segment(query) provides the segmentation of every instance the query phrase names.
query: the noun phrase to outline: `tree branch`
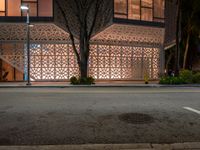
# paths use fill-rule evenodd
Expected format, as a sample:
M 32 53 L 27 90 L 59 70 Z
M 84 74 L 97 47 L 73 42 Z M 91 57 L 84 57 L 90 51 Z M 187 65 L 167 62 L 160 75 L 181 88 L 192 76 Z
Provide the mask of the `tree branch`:
M 78 11 L 76 12 L 78 13 L 75 13 L 79 21 L 80 25 L 83 25 L 84 24 L 81 19 L 80 13 L 82 10 L 80 5 L 78 4 L 81 3 L 76 0 L 74 0 L 75 2 L 76 7 Z M 73 10 L 73 9 L 72 8 L 72 10 Z
M 63 16 L 65 21 L 65 25 L 69 33 L 71 41 L 72 41 L 72 46 L 75 54 L 77 58 L 78 64 L 80 64 L 80 57 L 76 48 L 75 44 L 74 35 L 73 35 L 69 26 L 69 23 L 65 13 L 63 9 L 58 1 L 59 0 L 55 0 L 55 1 L 59 8 Z
M 100 6 L 101 5 L 100 0 L 96 0 L 95 12 L 94 15 L 92 23 L 90 30 L 88 34 L 89 39 L 90 39 L 94 29 L 96 23 L 99 10 Z

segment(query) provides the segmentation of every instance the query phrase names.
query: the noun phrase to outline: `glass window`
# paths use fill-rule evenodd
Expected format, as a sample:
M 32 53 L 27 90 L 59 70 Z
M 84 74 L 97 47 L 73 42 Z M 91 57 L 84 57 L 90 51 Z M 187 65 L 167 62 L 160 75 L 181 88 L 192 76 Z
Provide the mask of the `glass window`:
M 0 0 L 0 11 L 5 11 L 5 0 Z
M 21 16 L 21 12 L 20 8 L 21 4 L 21 0 L 7 0 L 7 16 Z
M 37 3 L 33 2 L 23 2 L 22 5 L 25 5 L 29 7 L 29 15 L 32 16 L 37 16 Z M 27 11 L 22 11 L 22 16 L 26 16 L 27 15 Z
M 38 16 L 45 17 L 52 17 L 53 15 L 53 0 L 0 0 L 0 16 L 25 16 L 27 15 L 27 11 L 25 10 L 21 10 L 21 5 L 24 5 L 29 7 L 29 15 L 31 16 L 40 17 Z
M 146 8 L 142 8 L 141 11 L 141 19 L 145 21 L 153 21 L 153 14 L 152 9 Z
M 164 19 L 162 18 L 154 18 L 153 21 L 156 22 L 164 22 Z
M 40 16 L 46 16 L 44 17 L 49 16 L 53 16 L 53 13 L 52 0 L 38 0 L 38 8 L 39 6 L 38 11 L 39 11 L 38 14 Z
M 140 20 L 140 0 L 129 0 L 129 7 L 128 18 L 131 19 L 135 19 Z
M 141 3 L 143 7 L 148 7 L 152 8 L 152 4 L 153 6 L 152 1 L 153 0 L 142 0 Z
M 5 16 L 5 12 L 0 12 L 0 16 Z
M 164 0 L 154 0 L 154 17 L 159 18 L 164 18 Z
M 116 14 L 115 17 L 126 18 L 127 18 L 127 0 L 115 0 L 114 6 L 115 14 Z
M 29 15 L 32 16 L 37 16 L 37 0 L 22 0 L 22 5 L 25 5 L 29 7 Z M 22 11 L 22 16 L 26 16 L 26 12 L 28 11 Z
M 37 2 L 37 0 L 21 0 L 24 2 Z
M 126 15 L 120 14 L 115 14 L 115 18 L 120 18 L 127 19 L 127 15 L 125 14 Z

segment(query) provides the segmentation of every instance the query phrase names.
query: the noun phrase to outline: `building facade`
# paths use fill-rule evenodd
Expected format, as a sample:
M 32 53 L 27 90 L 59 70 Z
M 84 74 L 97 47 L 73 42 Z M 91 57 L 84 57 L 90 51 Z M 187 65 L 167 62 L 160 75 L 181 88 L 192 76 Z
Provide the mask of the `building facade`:
M 105 5 L 111 14 L 102 14 L 98 17 L 110 16 L 101 26 L 97 26 L 90 42 L 89 74 L 98 80 L 143 80 L 147 74 L 151 80 L 157 80 L 164 70 L 164 47 L 166 31 L 166 11 L 170 11 L 165 9 L 167 4 L 164 0 L 114 0 L 109 5 Z M 65 81 L 70 79 L 70 77 L 79 75 L 78 65 L 72 47 L 68 32 L 66 28 L 62 14 L 54 0 L 0 0 L 0 79 L 4 81 L 21 81 L 26 80 L 27 76 L 26 27 L 26 13 L 20 9 L 20 5 L 28 5 L 30 9 L 30 20 L 33 25 L 30 29 L 30 75 L 32 81 Z M 73 12 L 70 12 L 70 0 L 65 0 L 62 5 L 67 14 L 74 33 L 78 35 L 76 20 L 73 20 Z M 79 42 L 77 38 L 76 45 L 78 48 Z

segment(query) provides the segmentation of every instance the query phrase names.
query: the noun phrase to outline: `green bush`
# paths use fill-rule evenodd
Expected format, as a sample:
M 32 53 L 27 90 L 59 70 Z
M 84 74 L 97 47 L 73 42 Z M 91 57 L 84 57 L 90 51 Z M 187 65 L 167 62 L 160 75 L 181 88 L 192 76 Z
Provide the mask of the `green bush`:
M 77 78 L 77 77 L 74 76 L 70 78 L 70 83 L 74 85 L 80 84 L 79 83 L 79 82 Z
M 90 84 L 95 84 L 95 79 L 92 77 L 88 77 L 87 79 Z
M 178 77 L 170 77 L 166 76 L 161 78 L 159 83 L 162 84 L 172 84 L 170 85 L 179 84 L 183 84 L 184 83 L 182 78 Z
M 193 75 L 192 71 L 188 70 L 182 70 L 181 72 L 180 70 L 180 74 L 179 77 L 183 79 L 183 83 L 188 84 L 193 82 Z
M 199 83 L 200 85 L 200 73 L 197 73 L 193 75 L 193 83 Z
M 94 84 L 95 80 L 93 77 L 82 78 L 78 78 L 73 76 L 73 77 L 70 78 L 70 83 L 74 85 L 89 85 Z

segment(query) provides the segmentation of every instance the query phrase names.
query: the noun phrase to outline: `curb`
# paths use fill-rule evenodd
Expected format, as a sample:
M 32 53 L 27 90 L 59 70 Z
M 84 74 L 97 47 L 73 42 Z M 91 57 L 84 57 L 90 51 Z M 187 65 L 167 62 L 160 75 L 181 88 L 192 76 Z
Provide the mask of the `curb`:
M 139 88 L 187 88 L 196 87 L 200 87 L 200 84 L 186 85 L 168 85 L 152 84 L 146 85 L 140 84 L 142 85 L 138 84 L 139 85 L 135 84 L 132 85 L 128 84 L 123 84 L 117 85 L 111 84 L 108 84 L 104 85 L 33 85 L 29 86 L 23 85 L 0 85 L 0 88 L 81 88 L 79 87 L 84 88 L 105 88 L 114 87 L 118 88 L 122 87 Z
M 34 146 L 0 146 L 0 150 L 200 150 L 200 142 L 187 143 L 187 142 L 185 143 L 166 144 L 98 144 L 80 145 L 52 145 Z

